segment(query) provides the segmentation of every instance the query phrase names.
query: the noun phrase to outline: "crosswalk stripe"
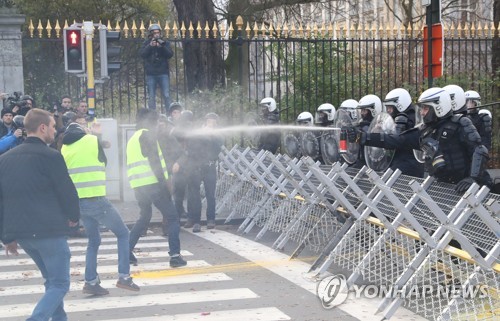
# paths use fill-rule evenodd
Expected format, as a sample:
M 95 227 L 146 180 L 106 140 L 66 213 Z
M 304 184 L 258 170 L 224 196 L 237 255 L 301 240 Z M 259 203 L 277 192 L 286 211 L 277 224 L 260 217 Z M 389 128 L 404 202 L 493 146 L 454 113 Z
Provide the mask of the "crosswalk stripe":
M 168 293 L 164 294 L 160 293 L 148 295 L 131 295 L 116 297 L 105 296 L 97 298 L 92 298 L 77 300 L 64 300 L 66 313 L 123 308 L 130 308 L 143 306 L 162 305 L 174 305 L 179 304 L 231 300 L 236 300 L 258 298 L 259 296 L 248 288 L 235 288 L 231 289 L 194 291 Z M 2 317 L 17 317 L 30 315 L 33 309 L 33 303 L 27 304 L 15 304 L 2 306 Z
M 145 242 L 147 243 L 138 243 L 135 247 L 139 249 L 148 248 L 166 248 L 168 251 L 168 242 L 163 242 L 161 243 L 157 242 L 149 243 Z M 116 243 L 114 244 L 103 244 L 98 248 L 101 250 L 110 250 L 117 249 L 117 245 Z M 84 246 L 71 246 L 70 249 L 72 253 L 82 251 L 86 251 L 87 247 L 86 245 Z M 18 250 L 19 254 L 24 254 L 26 253 L 22 250 Z
M 160 236 L 145 236 L 140 238 L 140 242 L 151 241 L 162 241 L 166 242 L 168 241 L 166 237 Z M 116 242 L 116 238 L 113 233 L 107 234 L 101 233 L 101 243 L 112 242 Z M 68 244 L 73 245 L 71 244 L 76 244 L 81 243 L 86 244 L 88 239 L 86 238 L 72 238 L 68 239 Z
M 7 280 L 22 279 L 26 279 L 41 278 L 41 274 L 39 270 L 28 270 L 24 271 L 2 271 L 0 274 L 0 281 Z M 131 274 L 142 271 L 163 270 L 169 270 L 173 269 L 169 267 L 169 263 L 166 259 L 165 262 L 144 263 L 137 266 L 131 266 Z M 110 273 L 117 273 L 117 264 L 112 265 L 99 265 L 97 270 L 99 274 Z M 188 263 L 187 268 L 198 267 L 202 267 L 211 266 L 203 260 L 189 260 Z M 70 270 L 71 275 L 84 275 L 85 267 L 72 267 Z
M 272 321 L 277 320 L 291 320 L 291 318 L 276 308 L 271 307 L 269 308 L 241 309 L 239 310 L 211 311 L 205 314 L 197 313 L 170 315 L 157 315 L 149 317 L 140 317 L 141 321 L 189 321 L 201 319 L 205 321 L 223 321 L 246 320 Z M 126 319 L 118 319 L 100 320 L 103 321 L 130 321 L 135 318 L 128 318 Z
M 223 273 L 207 273 L 203 274 L 182 275 L 163 278 L 147 279 L 137 279 L 133 281 L 142 288 L 149 286 L 171 285 L 204 282 L 208 282 L 229 281 L 233 279 Z M 7 296 L 24 295 L 44 293 L 45 289 L 42 283 L 38 285 L 11 286 L 0 290 L 0 296 Z M 72 281 L 70 287 L 70 291 L 81 291 L 85 282 L 79 281 L 76 282 Z M 116 280 L 101 280 L 101 286 L 108 289 L 111 289 L 115 287 Z
M 9 266 L 31 265 L 35 265 L 34 261 L 27 256 L 25 258 L 15 259 L 0 259 L 0 267 Z M 154 252 L 134 252 L 135 256 L 139 260 L 150 258 L 165 258 L 167 261 L 169 258 L 168 252 L 164 251 Z M 111 253 L 107 254 L 98 254 L 98 261 L 109 260 L 118 260 L 118 255 L 115 253 Z M 76 263 L 85 262 L 86 258 L 85 255 L 80 255 L 78 256 L 71 256 L 71 263 Z M 181 255 L 187 257 L 194 255 L 190 251 L 181 250 Z

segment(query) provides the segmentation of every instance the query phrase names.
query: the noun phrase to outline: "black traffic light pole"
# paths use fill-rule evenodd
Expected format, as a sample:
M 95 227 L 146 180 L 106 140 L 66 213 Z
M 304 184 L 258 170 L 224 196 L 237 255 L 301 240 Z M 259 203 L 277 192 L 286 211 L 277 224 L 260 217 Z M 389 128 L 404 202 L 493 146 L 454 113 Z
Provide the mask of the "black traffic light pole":
M 433 87 L 433 78 L 432 71 L 433 67 L 432 60 L 433 55 L 432 48 L 432 43 L 433 37 L 432 30 L 433 24 L 440 23 L 441 21 L 441 11 L 440 13 L 441 0 L 431 0 L 430 5 L 427 5 L 426 12 L 427 36 L 427 43 L 428 55 L 427 59 L 428 63 L 428 88 Z

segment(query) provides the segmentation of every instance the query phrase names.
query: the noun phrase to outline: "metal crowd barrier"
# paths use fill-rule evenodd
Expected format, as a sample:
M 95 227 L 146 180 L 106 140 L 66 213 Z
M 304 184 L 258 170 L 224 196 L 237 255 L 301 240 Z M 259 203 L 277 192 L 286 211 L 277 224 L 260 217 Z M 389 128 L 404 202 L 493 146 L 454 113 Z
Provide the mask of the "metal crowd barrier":
M 292 159 L 288 156 L 234 146 L 230 151 L 224 148 L 220 156 L 217 190 L 217 212 L 228 211 L 227 222 L 235 218 L 244 219 L 238 230 L 245 234 L 258 227 L 257 240 L 269 231 L 279 234 L 272 247 L 282 250 L 287 243 L 296 246 L 291 257 L 297 257 L 305 247 L 318 255 L 309 272 L 311 276 L 322 276 L 333 263 L 352 272 L 346 283 L 350 287 L 362 278 L 375 284 L 396 289 L 397 295 L 384 297 L 377 311 L 388 320 L 401 304 L 427 318 L 435 320 L 500 320 L 500 240 L 500 195 L 489 193 L 488 188 L 473 184 L 463 196 L 455 194 L 452 185 L 436 182 L 431 176 L 425 180 L 403 175 L 397 170 L 378 173 L 367 168 L 353 169 L 344 164 L 336 163 L 330 166 L 321 165 L 308 158 Z M 452 287 L 480 287 L 482 296 L 466 297 L 459 295 L 445 295 L 438 291 L 410 295 L 414 289 L 424 290 L 430 286 L 446 289 Z

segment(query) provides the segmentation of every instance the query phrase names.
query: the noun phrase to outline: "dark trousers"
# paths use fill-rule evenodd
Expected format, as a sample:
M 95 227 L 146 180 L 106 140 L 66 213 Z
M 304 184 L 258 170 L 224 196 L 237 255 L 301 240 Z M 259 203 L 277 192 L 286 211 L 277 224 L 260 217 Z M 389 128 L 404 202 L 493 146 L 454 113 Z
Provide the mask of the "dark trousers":
M 188 218 L 195 223 L 199 223 L 201 219 L 201 194 L 200 192 L 201 182 L 204 182 L 205 193 L 207 204 L 207 210 L 206 214 L 207 220 L 215 220 L 215 193 L 217 173 L 216 172 L 216 164 L 214 163 L 203 165 L 195 169 L 189 171 L 187 178 L 187 191 L 188 189 L 187 202 Z
M 133 250 L 139 239 L 141 234 L 151 221 L 153 204 L 161 213 L 164 219 L 168 220 L 168 231 L 169 253 L 172 256 L 180 253 L 180 243 L 179 234 L 180 228 L 179 217 L 174 205 L 169 191 L 166 185 L 160 184 L 155 184 L 138 187 L 134 189 L 135 195 L 140 211 L 140 216 L 130 233 L 130 250 Z
M 187 182 L 187 176 L 186 171 L 181 170 L 180 172 L 173 174 L 172 178 L 173 182 L 173 189 L 174 203 L 179 217 L 186 213 L 183 203 L 185 198 Z

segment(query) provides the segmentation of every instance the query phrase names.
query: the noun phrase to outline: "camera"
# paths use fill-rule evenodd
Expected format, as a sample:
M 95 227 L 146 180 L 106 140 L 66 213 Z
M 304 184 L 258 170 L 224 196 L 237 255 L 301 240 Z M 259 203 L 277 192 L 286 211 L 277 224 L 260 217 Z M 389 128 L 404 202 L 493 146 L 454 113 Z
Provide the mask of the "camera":
M 152 40 L 154 41 L 160 46 L 164 46 L 166 43 L 166 41 L 161 38 L 156 38 Z
M 27 106 L 27 105 L 26 101 L 22 99 L 22 92 L 14 92 L 11 96 L 7 97 L 6 100 L 8 108 L 12 109 L 16 106 L 20 107 L 21 108 Z

